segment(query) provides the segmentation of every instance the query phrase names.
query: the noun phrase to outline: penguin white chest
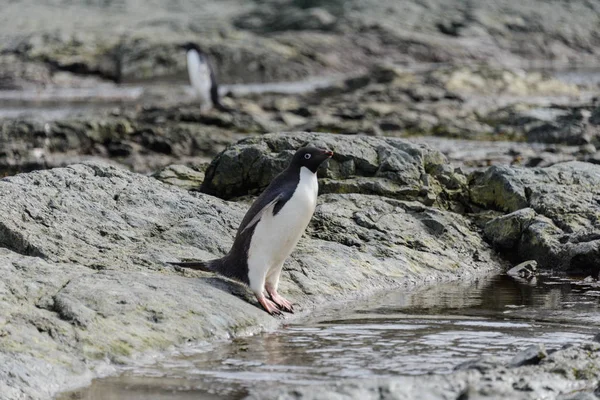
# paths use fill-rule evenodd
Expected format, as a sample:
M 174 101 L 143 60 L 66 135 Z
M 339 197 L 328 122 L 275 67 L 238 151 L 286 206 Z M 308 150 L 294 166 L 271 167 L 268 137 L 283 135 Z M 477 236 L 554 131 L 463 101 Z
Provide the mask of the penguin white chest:
M 192 49 L 187 52 L 187 66 L 190 82 L 198 98 L 203 109 L 208 109 L 212 106 L 212 102 L 210 92 L 212 85 L 212 81 L 208 61 L 195 50 Z
M 270 268 L 280 266 L 291 253 L 308 225 L 316 207 L 318 188 L 318 183 L 316 175 L 303 166 L 300 171 L 300 177 L 299 182 L 292 196 L 276 214 L 265 215 L 258 223 L 253 234 L 248 253 L 248 261 L 249 273 L 252 274 L 253 269 L 257 272 L 264 270 L 265 274 Z

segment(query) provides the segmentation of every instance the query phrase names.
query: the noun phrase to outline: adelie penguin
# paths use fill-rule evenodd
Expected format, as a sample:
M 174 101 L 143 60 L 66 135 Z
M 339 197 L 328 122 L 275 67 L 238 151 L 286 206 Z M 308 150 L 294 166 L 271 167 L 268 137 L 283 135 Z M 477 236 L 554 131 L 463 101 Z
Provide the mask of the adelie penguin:
M 188 262 L 170 263 L 183 267 L 212 272 L 240 281 L 248 285 L 264 309 L 271 314 L 281 314 L 280 310 L 293 312 L 293 305 L 277 293 L 278 285 L 284 261 L 291 253 L 308 225 L 316 207 L 318 190 L 317 171 L 321 164 L 333 156 L 333 152 L 311 147 L 304 147 L 297 150 L 288 168 L 278 175 L 252 205 L 241 222 L 231 249 L 223 258 L 202 262 Z M 265 291 L 271 299 L 265 297 Z
M 189 42 L 181 46 L 186 51 L 187 61 L 187 67 L 189 79 L 192 86 L 200 103 L 201 111 L 207 111 L 214 107 L 222 111 L 230 111 L 220 103 L 218 85 L 215 74 L 208 57 L 200 48 L 196 43 Z

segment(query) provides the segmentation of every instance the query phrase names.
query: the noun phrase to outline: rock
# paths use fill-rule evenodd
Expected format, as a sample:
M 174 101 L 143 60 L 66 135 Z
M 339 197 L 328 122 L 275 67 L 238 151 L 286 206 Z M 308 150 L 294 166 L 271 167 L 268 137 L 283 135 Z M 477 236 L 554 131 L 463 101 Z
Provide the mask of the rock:
M 20 172 L 56 167 L 92 159 L 107 158 L 138 172 L 152 172 L 174 162 L 194 164 L 208 161 L 228 144 L 240 137 L 227 129 L 239 122 L 234 117 L 225 122 L 219 114 L 214 119 L 207 116 L 192 118 L 191 115 L 199 115 L 198 109 L 179 107 L 177 111 L 169 108 L 158 111 L 154 109 L 144 109 L 138 112 L 129 112 L 118 110 L 102 115 L 43 122 L 32 119 L 0 120 L 0 176 L 10 175 Z
M 591 115 L 589 121 L 592 125 L 600 125 L 600 105 L 593 110 Z
M 292 127 L 296 127 L 301 126 L 307 123 L 307 119 L 303 117 L 296 115 L 292 113 L 281 113 L 280 117 L 283 123 L 287 126 Z
M 521 351 L 515 355 L 512 359 L 509 364 L 513 367 L 517 367 L 525 365 L 538 365 L 542 360 L 549 356 L 548 355 L 543 345 L 532 345 L 527 348 Z
M 537 95 L 554 95 L 558 94 L 577 95 L 579 91 L 576 85 L 565 83 L 559 80 L 538 73 L 507 69 L 486 65 L 474 66 L 446 67 L 434 71 L 431 76 L 442 84 L 450 91 L 462 93 L 494 93 L 518 96 Z
M 523 143 L 518 143 L 506 141 L 494 141 L 455 139 L 426 136 L 418 136 L 407 138 L 411 142 L 426 144 L 430 147 L 443 153 L 451 164 L 459 165 L 467 171 L 472 171 L 493 165 L 509 165 L 535 167 L 546 167 L 562 162 L 578 160 L 591 162 L 591 158 L 600 158 L 596 153 L 589 154 L 591 144 L 582 146 L 569 146 L 557 144 Z
M 575 110 L 574 112 L 566 116 L 558 117 L 556 121 L 545 123 L 526 132 L 528 142 L 554 143 L 561 143 L 569 145 L 581 145 L 589 143 L 592 139 L 592 135 L 586 130 L 586 123 L 582 114 L 579 110 Z
M 597 151 L 596 147 L 593 144 L 589 143 L 580 147 L 580 153 L 590 155 L 595 154 Z
M 221 81 L 233 83 L 245 81 L 250 82 L 296 80 L 308 76 L 311 69 L 307 64 L 298 61 L 306 57 L 271 39 L 233 33 L 234 41 L 215 30 L 199 37 L 188 32 L 170 32 L 164 36 L 152 31 L 146 34 L 139 32 L 108 35 L 90 31 L 84 32 L 62 28 L 59 32 L 30 32 L 25 36 L 13 38 L 15 43 L 5 52 L 17 56 L 24 63 L 44 63 L 56 70 L 88 75 L 95 75 L 117 82 L 173 77 L 186 72 L 185 55 L 180 45 L 191 40 L 197 41 L 214 61 Z M 311 21 L 326 21 L 328 16 L 317 11 Z M 204 21 L 207 15 L 198 17 Z
M 199 168 L 192 168 L 182 165 L 175 164 L 166 167 L 156 172 L 152 176 L 162 182 L 179 187 L 185 190 L 196 189 L 200 187 L 204 179 L 204 172 L 208 164 L 203 165 Z
M 284 31 L 320 30 L 325 31 L 333 30 L 338 17 L 342 16 L 344 9 L 343 2 L 337 1 L 324 2 L 316 1 L 301 2 L 295 3 L 288 3 L 282 4 L 278 1 L 272 1 L 271 4 L 265 4 L 261 7 L 257 7 L 249 12 L 241 15 L 234 21 L 234 25 L 239 28 L 261 33 Z
M 533 279 L 537 274 L 537 262 L 534 260 L 529 260 L 519 264 L 507 271 L 507 275 L 517 278 L 520 278 L 528 281 Z
M 490 357 L 473 363 L 486 367 L 460 369 L 449 374 L 410 376 L 399 376 L 391 378 L 342 380 L 334 383 L 321 383 L 301 386 L 296 385 L 252 391 L 246 400 L 255 400 L 271 398 L 280 399 L 313 400 L 322 399 L 357 399 L 376 400 L 384 398 L 395 399 L 425 399 L 429 400 L 470 399 L 529 400 L 543 398 L 561 399 L 573 397 L 575 392 L 583 399 L 588 399 L 586 391 L 596 386 L 599 375 L 600 358 L 597 350 L 588 351 L 585 346 L 574 346 L 568 349 L 559 350 L 549 355 L 534 365 L 505 366 L 498 360 Z
M 530 208 L 524 208 L 514 212 L 494 219 L 487 223 L 484 228 L 484 234 L 487 240 L 488 240 L 497 247 L 508 250 L 514 248 L 518 243 L 521 238 L 521 233 L 525 228 L 536 216 L 536 212 Z
M 499 210 L 509 214 L 491 221 L 485 226 L 486 237 L 500 249 L 508 252 L 516 257 L 516 262 L 534 259 L 541 268 L 547 268 L 564 271 L 572 274 L 597 276 L 600 269 L 600 235 L 596 221 L 600 206 L 595 199 L 600 193 L 600 167 L 593 164 L 578 162 L 567 162 L 544 168 L 491 167 L 484 172 L 478 172 L 471 175 L 469 184 L 471 201 L 476 205 L 489 209 Z
M 503 366 L 503 364 L 495 360 L 483 357 L 478 359 L 466 361 L 457 365 L 453 370 L 458 371 L 475 370 L 481 373 L 483 373 L 497 369 Z
M 187 258 L 207 259 L 222 255 L 228 250 L 247 205 L 226 202 L 201 193 L 192 193 L 106 164 L 88 163 L 12 176 L 0 180 L 0 265 L 3 277 L 0 290 L 0 385 L 4 398 L 49 398 L 75 384 L 82 385 L 107 368 L 105 362 L 128 363 L 143 352 L 165 350 L 170 346 L 241 335 L 275 327 L 279 322 L 256 306 L 247 288 L 205 273 L 186 271 L 182 274 L 165 265 L 165 261 Z M 469 221 L 459 215 L 413 202 L 362 194 L 328 194 L 319 198 L 319 204 L 306 236 L 286 264 L 280 290 L 298 305 L 299 310 L 309 310 L 325 301 L 342 301 L 368 292 L 410 284 L 479 274 L 502 266 L 479 235 L 471 230 Z M 390 160 L 404 160 L 407 167 L 428 160 L 422 153 L 399 143 L 397 148 L 381 140 Z M 344 138 L 324 135 L 322 139 L 345 149 Z M 275 160 L 288 155 L 284 148 Z M 264 149 L 265 155 L 273 155 L 271 149 Z
M 597 400 L 598 398 L 594 393 L 578 392 L 580 393 L 571 394 L 563 396 L 560 397 L 560 400 Z
M 272 134 L 246 139 L 229 148 L 213 160 L 206 173 L 206 178 L 200 190 L 226 199 L 258 192 L 268 185 L 275 175 L 285 167 L 298 147 L 309 144 L 333 150 L 335 155 L 325 168 L 321 169 L 320 193 L 354 193 L 371 194 L 406 200 L 418 200 L 427 204 L 442 203 L 461 189 L 465 183 L 463 176 L 454 172 L 447 164 L 445 159 L 440 153 L 425 146 L 413 144 L 399 139 L 344 136 L 308 133 Z
M 0 55 L 0 90 L 15 90 L 32 89 L 49 84 L 52 80 L 50 68 L 42 63 L 24 62 L 14 55 Z
M 555 4 L 538 0 L 528 3 L 507 3 L 500 6 L 495 1 L 487 0 L 467 5 L 460 0 L 432 1 L 424 8 L 414 1 L 382 3 L 374 1 L 286 1 L 278 0 L 245 2 L 234 0 L 225 5 L 212 1 L 200 5 L 188 4 L 177 7 L 161 5 L 150 11 L 140 1 L 130 0 L 103 5 L 100 15 L 94 6 L 86 3 L 69 5 L 70 21 L 60 21 L 65 11 L 50 4 L 39 5 L 31 0 L 21 0 L 19 4 L 3 10 L 2 53 L 16 55 L 25 62 L 41 62 L 50 67 L 82 74 L 96 74 L 112 79 L 152 79 L 184 73 L 185 61 L 177 45 L 190 40 L 199 41 L 214 57 L 219 67 L 219 75 L 228 81 L 279 81 L 335 72 L 353 73 L 383 58 L 406 64 L 486 62 L 506 66 L 545 67 L 530 60 L 540 60 L 558 67 L 594 61 L 599 46 L 595 39 L 598 7 L 595 3 L 578 0 L 571 4 Z M 515 72 L 486 81 L 500 81 L 518 94 L 529 88 L 520 84 L 521 76 Z M 559 15 L 569 15 L 571 24 L 565 26 L 559 22 Z M 38 7 L 25 18 L 22 10 L 34 5 Z M 131 31 L 123 26 L 123 19 L 137 28 Z M 474 79 L 461 79 L 470 83 Z

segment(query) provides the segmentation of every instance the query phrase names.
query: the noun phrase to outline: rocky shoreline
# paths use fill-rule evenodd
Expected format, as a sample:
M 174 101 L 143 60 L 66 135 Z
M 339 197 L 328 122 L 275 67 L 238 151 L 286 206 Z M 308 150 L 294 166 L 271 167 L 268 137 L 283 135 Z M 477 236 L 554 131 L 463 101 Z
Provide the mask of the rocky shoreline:
M 87 163 L 11 176 L 0 180 L 0 241 L 4 276 L 2 330 L 2 393 L 9 398 L 46 398 L 75 385 L 83 385 L 110 364 L 128 363 L 131 357 L 181 344 L 236 336 L 276 327 L 280 322 L 256 307 L 246 288 L 202 273 L 175 271 L 164 262 L 181 258 L 210 258 L 225 253 L 246 207 L 244 202 L 228 202 L 203 193 L 191 192 L 107 164 Z M 564 260 L 563 270 L 581 267 L 580 259 L 596 256 L 596 238 L 581 236 L 581 229 L 566 237 L 566 228 L 593 224 L 596 205 L 581 195 L 573 206 L 592 208 L 575 219 L 552 214 L 553 199 L 536 198 L 537 189 L 524 198 L 519 197 L 531 169 L 495 168 L 467 177 L 449 167 L 445 158 L 437 151 L 399 139 L 300 133 L 264 135 L 243 140 L 219 155 L 207 169 L 203 187 L 223 196 L 233 187 L 237 196 L 255 193 L 269 180 L 259 172 L 280 169 L 301 142 L 332 148 L 336 154 L 321 175 L 323 193 L 307 234 L 286 266 L 281 290 L 306 312 L 327 301 L 343 301 L 375 291 L 480 275 L 506 267 L 484 239 L 492 229 L 503 233 L 490 236 L 499 251 L 510 240 L 518 241 L 519 257 L 533 257 L 539 252 Z M 550 189 L 553 173 L 567 174 L 582 167 L 569 162 L 539 171 L 530 179 Z M 600 167 L 585 163 L 590 173 L 578 177 L 571 189 L 586 191 L 595 186 Z M 469 201 L 480 209 L 465 211 Z M 235 183 L 240 176 L 246 177 L 242 187 Z M 474 223 L 483 224 L 483 234 Z M 518 173 L 524 177 L 511 182 Z M 470 219 L 474 211 L 480 218 Z
M 74 384 L 88 383 L 96 365 L 125 362 L 141 352 L 165 349 L 173 345 L 234 336 L 275 327 L 279 322 L 254 305 L 247 291 L 239 285 L 199 273 L 175 271 L 164 262 L 181 258 L 206 258 L 225 253 L 246 206 L 202 194 L 188 192 L 106 164 L 89 163 L 7 177 L 0 181 L 2 268 L 4 272 L 2 344 L 2 393 L 8 398 L 46 398 Z M 326 301 L 341 301 L 373 291 L 480 274 L 500 268 L 502 264 L 478 233 L 470 231 L 470 223 L 459 215 L 410 200 L 402 200 L 357 193 L 323 195 L 309 231 L 285 269 L 281 291 L 307 311 Z M 396 169 L 396 180 L 413 179 L 416 174 L 427 175 L 425 163 L 444 163 L 443 157 L 430 150 L 396 140 L 406 151 L 387 150 L 387 158 L 378 158 L 392 174 L 393 166 L 401 167 L 399 156 L 414 164 L 414 170 Z M 342 158 L 366 157 L 386 142 L 377 139 L 364 145 L 356 156 L 336 148 Z M 341 137 L 329 135 L 311 135 L 315 144 L 324 139 L 334 145 Z M 306 135 L 267 135 L 271 139 L 297 141 Z M 407 226 L 413 226 L 410 238 L 403 233 Z M 35 374 L 41 368 L 53 374 Z M 328 168 L 335 169 L 339 162 L 334 160 Z
M 286 267 L 281 291 L 299 304 L 302 317 L 325 302 L 343 302 L 378 291 L 478 276 L 532 260 L 544 271 L 600 278 L 600 114 L 598 70 L 571 81 L 556 73 L 561 67 L 596 66 L 600 48 L 597 32 L 600 9 L 593 1 L 515 3 L 507 0 L 303 1 L 288 0 L 169 3 L 128 0 L 80 3 L 17 1 L 4 5 L 0 14 L 0 154 L 0 328 L 0 398 L 47 399 L 148 353 L 206 340 L 224 339 L 276 328 L 281 322 L 258 309 L 244 287 L 206 274 L 173 270 L 165 262 L 182 258 L 211 258 L 226 252 L 249 200 L 264 188 L 298 146 L 309 143 L 330 148 L 336 155 L 319 175 L 321 194 L 313 222 Z M 545 355 L 533 365 L 507 367 L 494 361 L 481 361 L 453 374 L 285 390 L 277 398 L 315 399 L 325 394 L 342 398 L 412 398 L 426 382 L 433 398 L 589 398 L 598 385 L 598 346 L 592 344 Z M 222 84 L 265 83 L 334 76 L 328 84 L 295 93 L 277 93 L 273 90 L 224 91 L 223 103 L 233 111 L 202 113 L 186 91 L 185 58 L 179 44 L 194 39 L 212 56 Z M 257 391 L 251 398 L 273 398 Z

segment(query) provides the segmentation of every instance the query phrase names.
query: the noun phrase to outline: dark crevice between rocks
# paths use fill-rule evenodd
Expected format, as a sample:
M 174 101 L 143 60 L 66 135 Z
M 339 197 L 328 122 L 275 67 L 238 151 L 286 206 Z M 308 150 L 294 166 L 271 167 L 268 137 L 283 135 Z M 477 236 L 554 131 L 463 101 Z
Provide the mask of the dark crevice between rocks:
M 121 75 L 120 70 L 116 70 L 111 73 L 104 71 L 90 68 L 89 65 L 82 62 L 75 62 L 68 64 L 61 64 L 54 60 L 44 59 L 44 63 L 48 65 L 55 71 L 69 72 L 76 75 L 87 76 L 96 76 L 102 79 L 111 81 L 117 83 L 121 83 Z
M 592 253 L 578 254 L 572 257 L 569 262 L 569 273 L 576 276 L 585 276 L 590 275 L 594 277 L 599 278 L 600 270 L 600 265 L 597 264 L 597 261 L 600 256 L 596 251 Z
M 458 396 L 456 399 L 457 400 L 469 400 L 469 398 L 468 389 L 464 389 Z

